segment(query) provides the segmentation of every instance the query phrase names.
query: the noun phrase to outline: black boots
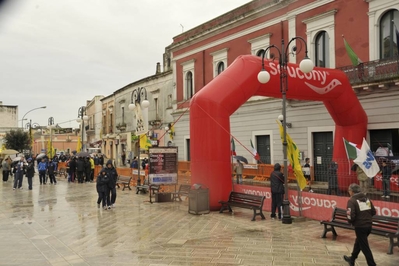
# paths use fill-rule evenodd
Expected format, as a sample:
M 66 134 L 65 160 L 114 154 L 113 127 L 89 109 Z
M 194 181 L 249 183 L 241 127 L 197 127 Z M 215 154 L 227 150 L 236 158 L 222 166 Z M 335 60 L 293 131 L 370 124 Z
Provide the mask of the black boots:
M 346 262 L 348 262 L 348 265 L 353 266 L 355 265 L 355 263 L 353 259 L 351 259 L 353 258 L 345 255 L 343 257 Z

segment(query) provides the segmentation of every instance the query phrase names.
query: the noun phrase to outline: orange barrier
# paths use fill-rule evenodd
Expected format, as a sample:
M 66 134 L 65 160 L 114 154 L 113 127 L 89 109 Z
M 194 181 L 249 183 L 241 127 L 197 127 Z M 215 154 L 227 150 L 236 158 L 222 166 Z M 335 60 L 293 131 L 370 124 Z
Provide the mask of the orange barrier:
M 269 180 L 270 176 L 274 169 L 274 165 L 270 164 L 249 164 L 244 166 L 243 173 L 243 177 L 244 179 L 251 176 L 254 180 L 261 181 L 265 181 Z M 178 185 L 183 184 L 191 184 L 191 174 L 190 161 L 178 161 Z M 124 167 L 122 168 L 117 168 L 118 175 L 128 176 L 132 176 L 131 186 L 136 186 L 137 182 L 138 172 L 135 168 L 133 174 L 131 168 Z M 292 169 L 288 168 L 288 181 L 293 183 L 296 179 L 293 173 Z M 174 191 L 174 187 L 172 185 L 168 186 L 162 186 L 159 191 Z M 141 183 L 142 185 L 144 179 L 147 175 L 146 170 L 140 169 Z M 311 167 L 311 180 L 313 180 L 313 167 Z M 232 173 L 233 178 L 236 174 Z M 282 170 L 283 172 L 283 165 Z

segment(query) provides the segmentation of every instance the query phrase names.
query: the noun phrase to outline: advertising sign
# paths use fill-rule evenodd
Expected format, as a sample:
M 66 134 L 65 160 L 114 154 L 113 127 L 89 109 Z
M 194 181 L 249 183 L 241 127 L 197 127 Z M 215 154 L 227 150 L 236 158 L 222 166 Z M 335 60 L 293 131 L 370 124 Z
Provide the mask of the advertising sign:
M 178 150 L 177 147 L 156 147 L 149 149 L 149 180 L 150 184 L 154 184 L 158 185 L 165 184 L 163 185 L 170 184 L 177 184 L 178 168 L 177 154 Z
M 299 216 L 300 199 L 302 203 L 302 216 L 305 217 L 317 220 L 327 220 L 331 219 L 333 209 L 336 207 L 346 209 L 347 203 L 349 196 L 340 196 L 320 194 L 316 193 L 304 192 L 301 193 L 301 198 L 298 197 L 298 192 L 295 190 L 289 190 L 290 212 L 292 216 Z M 265 196 L 265 202 L 264 200 L 263 210 L 267 211 L 271 211 L 271 200 L 272 196 L 270 187 L 259 187 L 243 185 L 234 185 L 234 191 L 249 194 Z M 399 204 L 394 202 L 388 202 L 380 200 L 372 200 L 373 203 L 376 209 L 377 215 L 389 216 L 394 217 L 399 217 Z

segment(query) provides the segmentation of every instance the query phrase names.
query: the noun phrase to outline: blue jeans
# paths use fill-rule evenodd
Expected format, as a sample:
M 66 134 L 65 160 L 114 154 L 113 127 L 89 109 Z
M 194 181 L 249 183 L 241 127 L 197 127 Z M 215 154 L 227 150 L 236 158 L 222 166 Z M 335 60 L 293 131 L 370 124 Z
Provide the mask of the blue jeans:
M 389 196 L 390 194 L 390 179 L 386 179 L 384 177 L 382 181 L 383 189 L 383 195 L 385 196 Z

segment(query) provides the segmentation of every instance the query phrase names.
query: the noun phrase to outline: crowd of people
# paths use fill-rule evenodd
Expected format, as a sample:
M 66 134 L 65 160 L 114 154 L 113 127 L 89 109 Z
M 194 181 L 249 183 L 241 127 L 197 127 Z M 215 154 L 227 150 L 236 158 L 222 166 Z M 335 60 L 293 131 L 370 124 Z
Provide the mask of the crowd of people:
M 86 157 L 64 154 L 51 158 L 47 156 L 38 156 L 25 158 L 22 155 L 19 160 L 13 160 L 9 157 L 5 158 L 1 163 L 3 182 L 8 182 L 10 177 L 14 176 L 13 185 L 13 190 L 19 189 L 23 189 L 23 177 L 26 176 L 28 183 L 28 189 L 32 191 L 33 185 L 33 178 L 37 168 L 40 185 L 45 185 L 49 182 L 55 185 L 57 184 L 56 176 L 58 169 L 59 162 L 65 163 L 67 170 L 68 178 L 67 176 L 68 183 L 84 183 L 93 182 L 94 178 L 94 170 L 96 165 L 99 165 L 103 168 L 97 178 L 96 188 L 98 193 L 98 199 L 97 204 L 99 209 L 102 202 L 102 207 L 106 210 L 110 209 L 115 206 L 116 196 L 116 183 L 118 175 L 116 169 L 113 164 L 112 160 L 108 160 L 104 168 L 104 158 L 102 155 L 86 156 Z M 37 167 L 34 166 L 37 161 Z

